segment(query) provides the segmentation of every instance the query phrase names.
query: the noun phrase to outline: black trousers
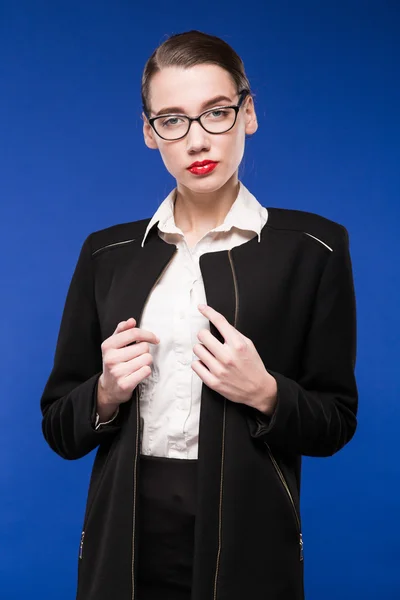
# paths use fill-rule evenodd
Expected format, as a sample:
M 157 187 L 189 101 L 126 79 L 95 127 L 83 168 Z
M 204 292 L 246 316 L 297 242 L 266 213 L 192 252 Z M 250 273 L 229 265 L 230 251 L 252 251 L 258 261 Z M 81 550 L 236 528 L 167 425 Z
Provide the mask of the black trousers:
M 196 505 L 197 460 L 189 460 L 141 455 L 139 493 L 138 548 L 138 561 L 137 600 L 190 600 L 194 541 L 194 530 Z

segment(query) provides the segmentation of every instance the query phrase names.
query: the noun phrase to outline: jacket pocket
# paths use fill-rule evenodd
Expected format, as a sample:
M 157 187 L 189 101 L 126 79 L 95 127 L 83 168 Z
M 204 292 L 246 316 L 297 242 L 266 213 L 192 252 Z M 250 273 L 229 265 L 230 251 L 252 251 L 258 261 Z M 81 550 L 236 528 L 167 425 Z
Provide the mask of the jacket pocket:
M 273 454 L 267 442 L 264 442 L 270 459 L 281 484 L 289 501 L 293 515 L 295 520 L 299 538 L 299 558 L 301 562 L 303 559 L 303 540 L 300 514 L 295 502 L 294 498 L 283 472 Z

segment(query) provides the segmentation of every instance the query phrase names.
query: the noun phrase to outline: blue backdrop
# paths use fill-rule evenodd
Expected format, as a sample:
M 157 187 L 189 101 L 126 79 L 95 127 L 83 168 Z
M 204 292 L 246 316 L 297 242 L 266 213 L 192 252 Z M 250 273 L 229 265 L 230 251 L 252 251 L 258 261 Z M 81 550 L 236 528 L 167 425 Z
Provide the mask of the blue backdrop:
M 248 143 L 240 177 L 264 205 L 313 211 L 344 224 L 349 229 L 358 307 L 358 342 L 357 375 L 360 395 L 359 430 L 350 445 L 330 459 L 304 459 L 302 507 L 304 526 L 307 600 L 392 600 L 400 598 L 399 491 L 398 433 L 399 281 L 399 55 L 400 3 L 396 0 L 303 1 L 196 3 L 151 1 L 145 8 L 130 1 L 3 0 L 0 4 L 0 113 L 1 275 L 0 596 L 2 600 L 29 598 L 72 600 L 75 593 L 77 554 L 92 455 L 76 462 L 66 462 L 51 452 L 42 438 L 39 400 L 51 366 L 65 296 L 82 241 L 90 232 L 113 224 L 151 216 L 175 182 L 165 171 L 159 155 L 143 146 L 140 116 L 140 78 L 145 61 L 156 46 L 170 34 L 195 28 L 223 37 L 242 55 L 256 96 L 259 130 Z

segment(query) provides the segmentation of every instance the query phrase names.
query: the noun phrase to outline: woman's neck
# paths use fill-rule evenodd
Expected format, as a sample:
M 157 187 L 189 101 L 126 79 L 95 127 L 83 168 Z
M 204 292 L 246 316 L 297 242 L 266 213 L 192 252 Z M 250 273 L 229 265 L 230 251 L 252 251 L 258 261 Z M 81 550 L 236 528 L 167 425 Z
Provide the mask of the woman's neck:
M 200 193 L 194 192 L 186 187 L 178 185 L 174 205 L 174 217 L 176 226 L 180 228 L 184 234 L 201 237 L 206 233 L 223 223 L 226 216 L 236 199 L 239 191 L 239 182 L 237 176 L 233 176 L 223 187 L 213 192 L 205 193 Z

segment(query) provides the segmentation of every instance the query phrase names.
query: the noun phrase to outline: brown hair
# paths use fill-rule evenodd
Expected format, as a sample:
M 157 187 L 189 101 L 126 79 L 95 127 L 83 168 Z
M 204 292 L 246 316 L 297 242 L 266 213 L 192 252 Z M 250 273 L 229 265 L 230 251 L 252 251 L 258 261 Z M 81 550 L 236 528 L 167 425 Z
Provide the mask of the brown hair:
M 237 88 L 238 93 L 244 90 L 250 91 L 250 85 L 245 72 L 243 61 L 230 45 L 220 38 L 195 30 L 172 35 L 155 50 L 148 60 L 143 71 L 141 93 L 144 113 L 149 115 L 149 89 L 152 76 L 165 67 L 176 66 L 187 68 L 202 64 L 212 64 L 217 65 L 229 72 Z

